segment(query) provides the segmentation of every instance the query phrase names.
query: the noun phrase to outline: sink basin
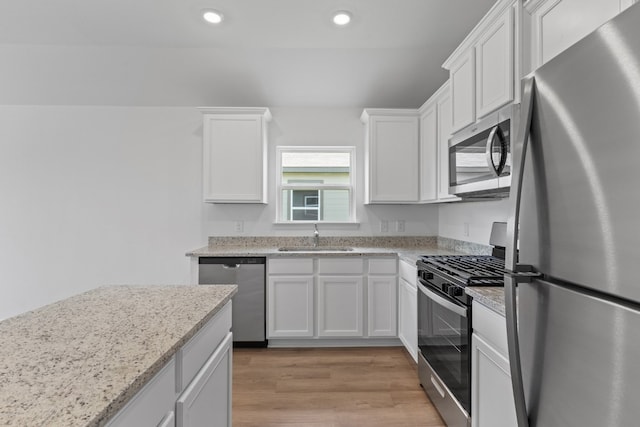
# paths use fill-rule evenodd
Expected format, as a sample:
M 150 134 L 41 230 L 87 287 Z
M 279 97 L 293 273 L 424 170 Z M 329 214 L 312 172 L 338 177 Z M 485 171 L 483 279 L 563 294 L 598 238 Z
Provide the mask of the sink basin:
M 287 252 L 336 252 L 351 251 L 354 249 L 350 247 L 336 247 L 322 246 L 316 247 L 311 246 L 307 247 L 282 247 L 278 248 L 278 251 Z

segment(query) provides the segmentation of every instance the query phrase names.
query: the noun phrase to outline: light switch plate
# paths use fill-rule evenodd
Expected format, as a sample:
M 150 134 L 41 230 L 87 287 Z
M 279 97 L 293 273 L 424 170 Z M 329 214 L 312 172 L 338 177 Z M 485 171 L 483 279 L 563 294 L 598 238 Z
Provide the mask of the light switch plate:
M 400 233 L 404 233 L 405 231 L 405 220 L 397 220 L 396 223 L 396 232 Z
M 388 220 L 381 220 L 380 225 L 380 232 L 385 233 L 389 232 L 389 224 Z

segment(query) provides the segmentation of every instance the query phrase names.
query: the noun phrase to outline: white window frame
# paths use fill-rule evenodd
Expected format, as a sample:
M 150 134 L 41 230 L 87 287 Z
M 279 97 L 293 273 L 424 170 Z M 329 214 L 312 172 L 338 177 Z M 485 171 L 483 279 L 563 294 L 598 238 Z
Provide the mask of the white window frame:
M 283 224 L 332 223 L 345 224 L 356 223 L 355 213 L 356 185 L 356 146 L 276 146 L 276 223 Z M 349 184 L 342 185 L 315 183 L 282 183 L 282 154 L 286 152 L 299 153 L 319 152 L 350 153 L 349 176 L 350 180 Z M 347 190 L 349 193 L 349 220 L 340 222 L 319 220 L 304 221 L 302 220 L 286 220 L 283 215 L 282 208 L 282 194 L 284 190 Z

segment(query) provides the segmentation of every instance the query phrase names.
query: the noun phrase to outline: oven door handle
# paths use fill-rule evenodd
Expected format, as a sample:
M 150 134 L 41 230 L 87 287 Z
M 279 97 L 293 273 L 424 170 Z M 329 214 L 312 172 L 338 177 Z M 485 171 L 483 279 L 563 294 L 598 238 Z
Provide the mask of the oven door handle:
M 421 282 L 418 287 L 423 294 L 439 305 L 451 311 L 464 318 L 467 318 L 467 309 L 448 300 L 425 287 Z

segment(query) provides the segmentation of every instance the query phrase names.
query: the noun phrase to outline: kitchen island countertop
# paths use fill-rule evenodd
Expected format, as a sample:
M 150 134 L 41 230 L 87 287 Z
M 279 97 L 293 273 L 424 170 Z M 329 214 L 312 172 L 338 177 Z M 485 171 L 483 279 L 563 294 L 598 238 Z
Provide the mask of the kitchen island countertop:
M 28 426 L 32 425 L 102 426 L 135 395 L 197 331 L 223 307 L 237 291 L 236 285 L 203 286 L 175 285 L 171 286 L 148 285 L 144 286 L 115 286 L 101 287 L 0 322 L 0 425 Z

